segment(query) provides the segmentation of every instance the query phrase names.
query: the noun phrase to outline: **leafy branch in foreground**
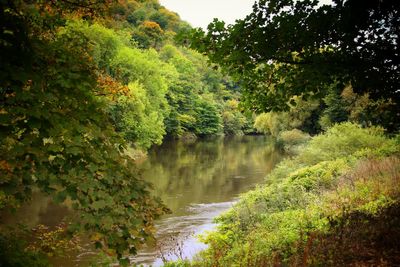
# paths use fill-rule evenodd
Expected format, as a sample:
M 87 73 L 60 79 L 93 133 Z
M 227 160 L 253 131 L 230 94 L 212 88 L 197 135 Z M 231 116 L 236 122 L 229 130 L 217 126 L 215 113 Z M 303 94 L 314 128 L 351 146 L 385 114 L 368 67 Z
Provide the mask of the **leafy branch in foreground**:
M 106 98 L 99 97 L 98 72 L 89 53 L 90 47 L 85 35 L 54 30 L 65 24 L 62 18 L 52 16 L 51 10 L 38 4 L 28 4 L 22 1 L 14 2 L 1 1 L 1 24 L 4 29 L 0 38 L 0 123 L 0 209 L 13 209 L 29 199 L 33 188 L 37 188 L 51 195 L 58 203 L 70 199 L 73 209 L 79 211 L 75 223 L 71 225 L 70 230 L 75 231 L 83 230 L 93 235 L 97 246 L 109 249 L 121 258 L 127 252 L 134 253 L 141 244 L 152 238 L 153 220 L 168 210 L 157 200 L 152 198 L 148 192 L 149 184 L 139 179 L 133 161 L 123 153 L 126 146 L 125 141 L 115 130 L 106 112 Z
M 358 0 L 334 1 L 332 5 L 318 6 L 318 1 L 258 0 L 253 7 L 253 12 L 235 24 L 226 26 L 223 22 L 216 20 L 208 26 L 208 33 L 198 29 L 192 33 L 192 47 L 209 56 L 212 61 L 219 64 L 238 79 L 242 84 L 244 96 L 244 104 L 249 108 L 258 112 L 289 110 L 293 95 L 305 98 L 323 98 L 327 92 L 326 88 L 334 84 L 341 88 L 351 83 L 356 94 L 367 93 L 372 100 L 383 99 L 395 103 L 388 108 L 394 118 L 385 128 L 391 131 L 398 129 L 399 114 L 397 112 L 400 94 L 399 95 L 400 59 L 398 50 L 400 14 L 398 1 L 392 0 L 380 1 L 376 0 L 362 1 Z

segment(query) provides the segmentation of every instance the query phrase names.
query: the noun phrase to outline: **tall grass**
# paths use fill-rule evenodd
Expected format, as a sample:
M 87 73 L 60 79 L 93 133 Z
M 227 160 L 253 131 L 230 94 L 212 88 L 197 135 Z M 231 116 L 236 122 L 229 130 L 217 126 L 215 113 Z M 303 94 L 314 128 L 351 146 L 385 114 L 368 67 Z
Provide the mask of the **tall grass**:
M 333 127 L 324 134 L 314 137 L 300 150 L 298 155 L 282 162 L 266 179 L 266 184 L 241 196 L 239 203 L 229 211 L 218 218 L 219 225 L 217 230 L 203 237 L 203 241 L 209 244 L 209 249 L 201 253 L 197 261 L 191 263 L 196 266 L 296 266 L 315 265 L 319 266 L 362 263 L 367 261 L 363 253 L 368 250 L 377 257 L 382 252 L 373 244 L 380 235 L 386 238 L 387 248 L 380 257 L 390 264 L 396 257 L 390 251 L 400 252 L 385 232 L 393 231 L 385 228 L 390 226 L 395 232 L 390 232 L 395 236 L 400 226 L 380 222 L 379 218 L 388 218 L 395 222 L 400 220 L 393 208 L 400 205 L 400 188 L 399 184 L 400 162 L 399 157 L 400 145 L 396 138 L 392 139 L 386 138 L 381 128 L 369 128 L 365 129 L 350 123 L 343 123 Z M 356 240 L 362 240 L 367 234 L 371 234 L 368 242 L 362 242 L 363 249 L 357 250 Z M 356 253 L 351 258 L 348 252 L 343 252 L 341 248 L 347 248 Z M 367 260 L 378 260 L 372 257 Z M 326 248 L 321 248 L 322 243 Z

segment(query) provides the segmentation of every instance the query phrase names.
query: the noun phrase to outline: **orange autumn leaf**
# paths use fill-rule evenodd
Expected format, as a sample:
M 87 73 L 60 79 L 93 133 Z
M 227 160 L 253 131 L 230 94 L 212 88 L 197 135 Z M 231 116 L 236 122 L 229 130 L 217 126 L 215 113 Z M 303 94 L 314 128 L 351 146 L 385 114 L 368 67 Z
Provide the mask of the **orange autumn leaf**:
M 130 92 L 129 88 L 125 85 L 123 85 L 118 81 L 111 77 L 107 75 L 99 75 L 98 80 L 98 85 L 101 90 L 100 95 L 104 95 L 114 100 L 115 96 L 123 95 L 128 96 Z
M 0 163 L 0 169 L 3 170 L 8 171 L 6 172 L 11 172 L 12 170 L 11 166 L 10 165 L 7 161 L 3 160 L 1 160 Z

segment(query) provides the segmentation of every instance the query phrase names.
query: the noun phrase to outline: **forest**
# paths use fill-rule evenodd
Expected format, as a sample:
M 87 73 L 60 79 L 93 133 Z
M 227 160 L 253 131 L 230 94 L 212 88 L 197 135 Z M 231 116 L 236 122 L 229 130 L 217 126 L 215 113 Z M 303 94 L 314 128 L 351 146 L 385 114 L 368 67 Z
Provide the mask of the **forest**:
M 280 157 L 266 159 L 264 164 L 271 168 L 260 183 L 242 193 L 234 204 L 215 218 L 216 229 L 201 234 L 199 240 L 208 246 L 192 257 L 163 262 L 165 266 L 396 266 L 400 260 L 400 159 L 400 80 L 400 4 L 395 0 L 333 0 L 331 4 L 323 4 L 316 0 L 256 0 L 250 14 L 230 25 L 215 18 L 206 29 L 195 28 L 155 0 L 63 0 L 57 1 L 0 0 L 0 221 L 0 266 L 57 266 L 56 260 L 87 239 L 97 254 L 89 266 L 135 266 L 131 257 L 155 240 L 157 221 L 176 211 L 152 191 L 161 178 L 144 179 L 138 162 L 157 153 L 155 149 L 175 139 L 184 144 L 163 152 L 167 162 L 177 155 L 183 167 L 173 171 L 163 170 L 176 180 L 176 188 L 182 183 L 195 187 L 195 183 L 183 182 L 179 175 L 196 176 L 187 169 L 189 159 L 182 155 L 188 151 L 195 152 L 190 161 L 210 161 L 214 164 L 197 167 L 200 179 L 221 175 L 234 165 L 246 165 L 259 160 L 250 156 L 248 149 L 237 143 L 226 155 L 221 148 L 208 148 L 204 140 L 240 136 L 265 136 L 266 157 L 278 150 Z M 40 226 L 33 229 L 21 224 L 7 225 L 4 220 L 29 202 L 37 191 L 74 211 L 68 222 L 55 228 Z M 227 157 L 229 161 L 221 172 L 217 163 Z M 152 166 L 164 168 L 161 159 Z M 226 184 L 222 183 L 215 190 L 223 191 Z

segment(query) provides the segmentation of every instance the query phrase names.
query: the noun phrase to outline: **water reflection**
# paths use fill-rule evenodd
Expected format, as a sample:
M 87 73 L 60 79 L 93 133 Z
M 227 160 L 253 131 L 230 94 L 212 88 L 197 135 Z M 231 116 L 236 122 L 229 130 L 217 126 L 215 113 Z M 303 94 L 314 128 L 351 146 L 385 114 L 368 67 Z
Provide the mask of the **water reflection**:
M 155 195 L 160 197 L 174 212 L 173 216 L 184 214 L 186 205 L 193 203 L 209 203 L 229 201 L 238 194 L 248 190 L 268 173 L 279 160 L 281 156 L 265 138 L 260 136 L 243 136 L 245 137 L 228 138 L 217 140 L 202 140 L 192 144 L 186 144 L 182 142 L 170 142 L 149 152 L 149 160 L 145 162 L 143 176 L 155 186 Z
M 178 141 L 166 143 L 162 146 L 149 151 L 149 158 L 143 165 L 143 177 L 154 184 L 154 194 L 160 197 L 173 212 L 173 213 L 160 220 L 157 226 L 157 245 L 143 250 L 140 254 L 132 259 L 137 264 L 151 264 L 155 266 L 161 265 L 163 259 L 190 258 L 200 250 L 204 248 L 204 244 L 198 242 L 194 236 L 213 227 L 212 219 L 219 214 L 232 206 L 234 198 L 240 193 L 248 191 L 256 184 L 261 182 L 265 176 L 276 164 L 281 158 L 280 153 L 274 149 L 274 145 L 264 137 L 258 136 L 246 136 L 242 137 L 208 140 L 201 140 L 192 144 L 187 144 Z
M 59 225 L 71 212 L 66 206 L 62 206 L 54 203 L 50 198 L 39 192 L 35 191 L 32 195 L 32 198 L 29 204 L 23 205 L 18 210 L 16 213 L 7 213 L 1 214 L 1 220 L 2 224 L 7 225 L 14 225 L 19 224 L 27 226 L 28 228 L 32 228 L 40 224 L 46 225 L 52 227 Z
M 160 266 L 164 260 L 193 257 L 200 250 L 206 246 L 198 241 L 195 236 L 214 227 L 212 219 L 232 206 L 238 195 L 251 189 L 256 184 L 262 182 L 264 177 L 276 164 L 281 158 L 280 153 L 274 149 L 274 145 L 264 137 L 258 136 L 245 136 L 233 138 L 202 140 L 189 144 L 177 141 L 169 141 L 160 146 L 149 151 L 148 159 L 141 166 L 143 178 L 154 185 L 153 194 L 161 198 L 164 202 L 173 212 L 157 222 L 157 245 L 147 247 L 136 256 L 131 259 L 133 264 L 146 264 L 156 266 Z M 50 226 L 57 225 L 72 212 L 65 206 L 57 205 L 41 194 L 35 193 L 31 202 L 23 207 L 15 215 L 2 217 L 2 221 L 8 224 L 22 223 L 31 228 L 41 223 Z M 54 266 L 85 266 L 93 257 L 92 249 L 87 243 L 81 255 L 71 254 L 65 258 L 53 260 Z

